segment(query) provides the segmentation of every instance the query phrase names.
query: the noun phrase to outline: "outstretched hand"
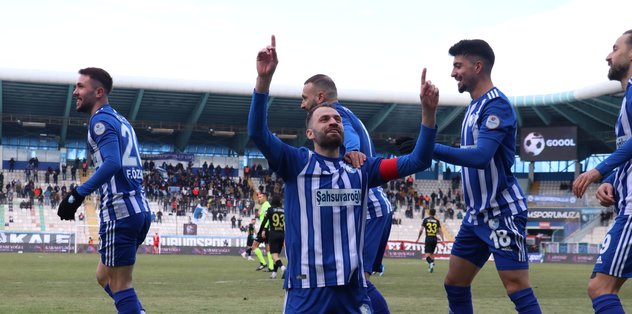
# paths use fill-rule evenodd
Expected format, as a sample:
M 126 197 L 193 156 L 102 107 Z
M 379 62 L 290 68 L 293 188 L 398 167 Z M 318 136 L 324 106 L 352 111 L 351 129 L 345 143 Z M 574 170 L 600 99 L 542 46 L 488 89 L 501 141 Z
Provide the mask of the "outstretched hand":
M 271 43 L 267 47 L 260 50 L 257 55 L 256 64 L 258 79 L 262 79 L 270 82 L 278 64 L 278 59 L 276 49 L 276 39 L 273 34 L 271 37 Z

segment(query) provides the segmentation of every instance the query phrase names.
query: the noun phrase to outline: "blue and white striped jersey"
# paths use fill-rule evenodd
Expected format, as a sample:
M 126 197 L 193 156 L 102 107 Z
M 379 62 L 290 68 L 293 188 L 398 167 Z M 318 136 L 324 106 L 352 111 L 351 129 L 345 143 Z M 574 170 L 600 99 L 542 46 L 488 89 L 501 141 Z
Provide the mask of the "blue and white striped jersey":
M 142 184 L 143 178 L 142 165 L 136 136 L 131 124 L 107 103 L 92 115 L 88 132 L 88 148 L 96 169 L 95 173 L 83 184 L 76 189 L 78 193 L 85 196 L 98 189 L 100 194 L 100 213 L 101 223 L 125 218 L 141 212 L 150 212 L 149 205 L 145 197 Z
M 303 148 L 295 151 L 288 150 L 288 164 L 278 171 L 285 181 L 285 208 L 291 208 L 296 210 L 286 210 L 286 244 L 290 276 L 286 276 L 288 288 L 308 288 L 343 285 L 355 282 L 365 284 L 362 269 L 362 263 L 366 210 L 363 210 L 367 197 L 369 174 L 366 170 L 378 164 L 371 157 L 360 171 L 348 165 L 341 159 L 329 159 Z M 375 170 L 373 180 L 378 178 Z
M 375 148 L 368 131 L 360 119 L 351 111 L 338 102 L 332 104 L 336 109 L 342 118 L 344 129 L 344 143 L 346 151 L 351 151 L 356 150 L 363 153 L 368 157 L 374 157 L 375 153 Z M 392 211 L 392 206 L 381 186 L 369 189 L 368 204 L 368 219 L 385 216 Z
M 359 170 L 343 162 L 344 148 L 338 158 L 330 158 L 322 156 L 305 148 L 295 148 L 284 143 L 270 132 L 267 125 L 267 105 L 268 93 L 254 93 L 252 99 L 248 124 L 248 134 L 269 162 L 270 168 L 284 180 L 285 235 L 286 253 L 288 265 L 284 288 L 310 288 L 346 285 L 366 285 L 363 268 L 363 258 L 364 236 L 367 213 L 366 205 L 369 188 L 378 186 L 389 180 L 424 170 L 431 164 L 432 153 L 437 129 L 430 129 L 422 126 L 415 148 L 411 154 L 391 159 L 368 157 L 363 166 Z
M 486 217 L 495 217 L 502 213 L 514 215 L 527 209 L 524 195 L 516 179 L 512 173 L 511 168 L 515 160 L 515 152 L 517 124 L 514 109 L 505 95 L 495 87 L 484 95 L 472 101 L 469 106 L 462 124 L 461 139 L 461 148 L 456 150 L 472 149 L 477 148 L 479 140 L 484 138 L 499 143 L 490 161 L 481 168 L 463 166 L 461 171 L 464 193 L 464 200 L 467 211 L 464 221 L 477 225 L 476 216 L 480 213 Z M 456 164 L 462 162 L 466 165 L 466 160 L 456 160 Z
M 632 141 L 628 140 L 632 137 L 632 77 L 628 82 L 615 128 L 617 150 L 606 159 L 599 164 L 596 168 L 603 176 L 615 168 L 617 168 L 615 172 L 606 181 L 612 183 L 615 190 L 615 209 L 619 215 L 632 215 Z

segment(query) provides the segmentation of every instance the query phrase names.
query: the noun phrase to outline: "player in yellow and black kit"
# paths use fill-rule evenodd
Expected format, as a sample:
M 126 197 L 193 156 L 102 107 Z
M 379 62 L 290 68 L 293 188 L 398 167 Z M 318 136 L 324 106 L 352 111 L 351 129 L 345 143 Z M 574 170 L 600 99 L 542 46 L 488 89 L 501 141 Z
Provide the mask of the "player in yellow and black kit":
M 252 247 L 256 235 L 255 232 L 255 227 L 256 219 L 252 218 L 250 223 L 247 228 L 247 250 L 241 253 L 242 257 L 250 261 L 253 260 L 252 255 L 251 257 Z
M 436 210 L 431 208 L 429 211 L 429 216 L 425 218 L 422 222 L 422 226 L 420 229 L 418 237 L 416 242 L 418 242 L 422 235 L 425 229 L 426 234 L 424 250 L 426 256 L 426 260 L 428 264 L 428 271 L 432 274 L 434 267 L 434 255 L 436 248 L 438 240 L 437 234 L 441 236 L 441 241 L 443 241 L 444 237 L 439 220 L 435 218 Z
M 284 209 L 282 205 L 282 196 L 275 194 L 270 198 L 270 208 L 267 209 L 258 234 L 258 238 L 266 238 L 272 258 L 274 262 L 274 268 L 270 278 L 276 279 L 278 268 L 280 268 L 285 272 L 285 267 L 279 257 L 284 244 L 285 222 Z M 267 225 L 267 228 L 263 227 Z

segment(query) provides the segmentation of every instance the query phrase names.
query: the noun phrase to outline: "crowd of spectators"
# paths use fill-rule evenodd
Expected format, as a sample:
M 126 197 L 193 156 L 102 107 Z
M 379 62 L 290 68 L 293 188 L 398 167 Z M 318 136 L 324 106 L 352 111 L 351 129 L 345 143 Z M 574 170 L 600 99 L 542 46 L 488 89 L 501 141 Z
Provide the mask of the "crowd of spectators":
M 144 180 L 145 191 L 149 200 L 158 204 L 158 208 L 154 209 L 156 222 L 161 224 L 163 215 L 190 216 L 198 206 L 205 207 L 209 215 L 208 219 L 214 221 L 225 222 L 238 227 L 237 221 L 244 217 L 249 217 L 256 215 L 257 205 L 255 201 L 257 193 L 263 193 L 282 192 L 282 183 L 277 180 L 259 165 L 244 168 L 244 176 L 239 176 L 238 170 L 231 166 L 223 166 L 205 163 L 199 168 L 194 168 L 190 161 L 185 167 L 182 162 L 174 165 L 163 162 L 159 167 L 152 161 L 145 161 L 143 166 L 145 175 Z M 252 185 L 250 178 L 258 178 L 261 183 L 257 186 Z
M 384 188 L 385 192 L 393 207 L 394 211 L 404 211 L 404 218 L 413 219 L 416 212 L 423 220 L 430 209 L 434 209 L 438 212 L 438 217 L 444 221 L 448 219 L 462 219 L 464 206 L 461 191 L 452 184 L 446 192 L 440 188 L 427 191 L 419 191 L 415 188 L 413 176 L 406 177 L 408 178 L 390 181 Z M 396 225 L 402 222 L 397 219 L 393 220 Z
M 37 157 L 34 157 L 29 160 L 24 169 L 24 182 L 14 175 L 12 180 L 5 185 L 4 178 L 4 173 L 0 171 L 0 204 L 6 204 L 13 200 L 14 195 L 18 198 L 23 199 L 20 204 L 20 208 L 30 208 L 33 206 L 48 206 L 52 208 L 56 208 L 60 201 L 70 189 L 74 189 L 75 184 L 70 182 L 68 188 L 65 183 L 60 184 L 59 175 L 65 181 L 67 177 L 67 168 L 65 163 L 60 167 L 56 169 L 49 167 L 43 171 L 39 169 L 40 163 Z M 15 161 L 12 157 L 9 163 L 9 172 L 14 172 Z M 43 182 L 40 182 L 40 175 L 43 174 Z M 78 166 L 80 162 L 78 158 L 75 162 Z M 73 182 L 77 179 L 73 176 Z M 10 211 L 13 206 L 9 206 Z

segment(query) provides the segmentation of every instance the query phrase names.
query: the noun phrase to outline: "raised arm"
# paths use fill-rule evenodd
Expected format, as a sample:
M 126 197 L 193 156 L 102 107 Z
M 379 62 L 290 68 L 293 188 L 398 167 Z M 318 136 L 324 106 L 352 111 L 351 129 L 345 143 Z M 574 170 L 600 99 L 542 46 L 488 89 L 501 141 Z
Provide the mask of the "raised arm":
M 382 181 L 386 182 L 397 178 L 401 178 L 424 170 L 431 165 L 436 135 L 436 110 L 438 106 L 439 94 L 439 89 L 430 82 L 432 81 L 426 81 L 426 68 L 422 70 L 421 83 L 420 99 L 422 107 L 422 123 L 420 132 L 415 146 L 413 150 L 410 154 L 394 158 L 383 160 L 380 164 L 380 172 Z
M 267 123 L 267 104 L 268 94 L 274 72 L 275 72 L 278 62 L 276 51 L 276 44 L 275 35 L 271 36 L 271 44 L 258 52 L 256 61 L 257 77 L 248 118 L 248 134 L 258 148 L 268 160 L 273 168 L 278 169 L 282 155 L 281 147 L 285 144 L 270 132 Z
M 265 48 L 259 51 L 256 61 L 257 72 L 258 74 L 255 87 L 255 91 L 258 93 L 268 93 L 271 84 L 272 78 L 278 64 L 278 59 L 276 49 L 276 39 L 273 34 L 271 37 L 271 44 Z

